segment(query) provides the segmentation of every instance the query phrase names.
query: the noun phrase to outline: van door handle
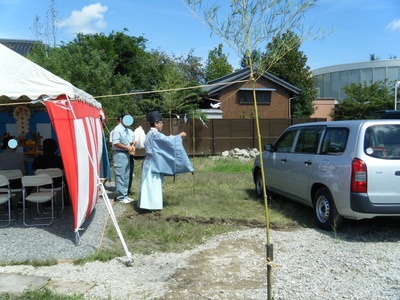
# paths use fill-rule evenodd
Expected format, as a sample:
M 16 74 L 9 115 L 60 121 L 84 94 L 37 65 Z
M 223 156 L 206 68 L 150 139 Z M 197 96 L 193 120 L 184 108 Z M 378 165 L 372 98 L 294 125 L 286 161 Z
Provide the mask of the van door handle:
M 286 158 L 282 158 L 281 161 L 282 163 L 286 163 L 287 161 L 287 159 Z
M 304 164 L 307 165 L 312 165 L 312 163 L 309 159 L 308 161 L 305 161 Z

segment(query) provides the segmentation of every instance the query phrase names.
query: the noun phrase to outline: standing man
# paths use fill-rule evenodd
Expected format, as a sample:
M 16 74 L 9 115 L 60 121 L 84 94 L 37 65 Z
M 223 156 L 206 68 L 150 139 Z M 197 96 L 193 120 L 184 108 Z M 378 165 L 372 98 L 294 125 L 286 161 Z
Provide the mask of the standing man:
M 134 152 L 135 150 L 134 144 L 131 141 L 128 129 L 127 127 L 133 124 L 133 118 L 129 115 L 125 114 L 118 116 L 118 125 L 113 129 L 112 134 L 112 140 L 113 158 L 115 181 L 116 201 L 126 204 L 131 202 L 134 200 L 128 197 L 128 190 L 130 166 L 130 156 L 129 152 Z

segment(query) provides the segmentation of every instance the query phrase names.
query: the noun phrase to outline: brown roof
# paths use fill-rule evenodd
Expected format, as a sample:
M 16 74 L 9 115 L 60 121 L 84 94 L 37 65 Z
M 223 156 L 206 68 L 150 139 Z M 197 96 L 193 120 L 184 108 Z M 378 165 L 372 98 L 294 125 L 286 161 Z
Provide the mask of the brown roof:
M 246 67 L 230 74 L 224 76 L 208 82 L 206 83 L 211 86 L 203 88 L 207 95 L 211 95 L 216 93 L 225 88 L 228 85 L 222 85 L 222 83 L 227 83 L 234 82 L 240 80 L 248 79 L 250 76 L 250 68 Z M 263 72 L 262 76 L 273 82 L 274 82 L 283 87 L 287 89 L 291 92 L 298 95 L 301 91 L 301 89 L 267 72 Z

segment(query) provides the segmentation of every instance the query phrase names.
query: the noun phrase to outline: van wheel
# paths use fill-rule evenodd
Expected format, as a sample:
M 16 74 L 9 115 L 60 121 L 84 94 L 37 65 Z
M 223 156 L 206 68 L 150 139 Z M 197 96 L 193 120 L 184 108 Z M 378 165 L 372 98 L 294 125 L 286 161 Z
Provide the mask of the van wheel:
M 329 231 L 335 230 L 339 228 L 341 224 L 343 217 L 339 215 L 336 208 L 334 203 L 333 198 L 328 188 L 324 187 L 319 189 L 316 193 L 314 199 L 314 214 L 317 225 L 320 228 Z
M 262 177 L 261 170 L 258 170 L 256 174 L 255 187 L 255 189 L 257 196 L 262 197 L 263 195 L 263 188 Z

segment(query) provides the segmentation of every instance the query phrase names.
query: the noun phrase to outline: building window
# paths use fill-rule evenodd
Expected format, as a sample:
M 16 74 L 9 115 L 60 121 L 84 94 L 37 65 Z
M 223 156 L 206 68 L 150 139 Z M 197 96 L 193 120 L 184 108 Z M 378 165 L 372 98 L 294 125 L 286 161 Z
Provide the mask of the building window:
M 338 100 L 339 96 L 339 85 L 340 87 L 339 81 L 340 75 L 339 77 L 339 72 L 335 72 L 331 74 L 331 96 Z
M 379 81 L 384 82 L 386 77 L 386 68 L 384 67 L 374 68 L 374 82 L 375 82 Z
M 253 91 L 251 90 L 239 90 L 238 93 L 239 100 L 239 104 L 254 104 L 253 95 Z M 270 105 L 271 103 L 271 91 L 256 91 L 257 104 Z
M 362 69 L 361 72 L 361 82 L 363 83 L 365 82 L 367 86 L 370 86 L 372 84 L 373 78 L 373 69 L 371 68 L 367 68 L 369 69 Z
M 349 71 L 341 71 L 340 74 L 340 95 L 338 99 L 336 100 L 341 100 L 347 97 L 347 96 L 344 90 L 344 87 L 348 86 L 350 84 L 349 77 Z
M 354 70 L 350 70 L 350 82 L 355 84 L 358 85 L 360 84 L 360 69 L 356 69 Z
M 324 91 L 323 79 L 323 75 L 317 75 L 316 77 L 315 75 L 316 85 L 319 89 L 319 93 L 318 96 L 319 98 L 323 97 Z
M 330 83 L 331 79 L 331 75 L 330 73 L 328 74 L 324 74 L 323 77 L 323 97 L 330 97 L 331 95 L 331 88 Z
M 389 82 L 395 81 L 399 79 L 400 79 L 399 67 L 388 67 L 388 78 L 387 78 Z

